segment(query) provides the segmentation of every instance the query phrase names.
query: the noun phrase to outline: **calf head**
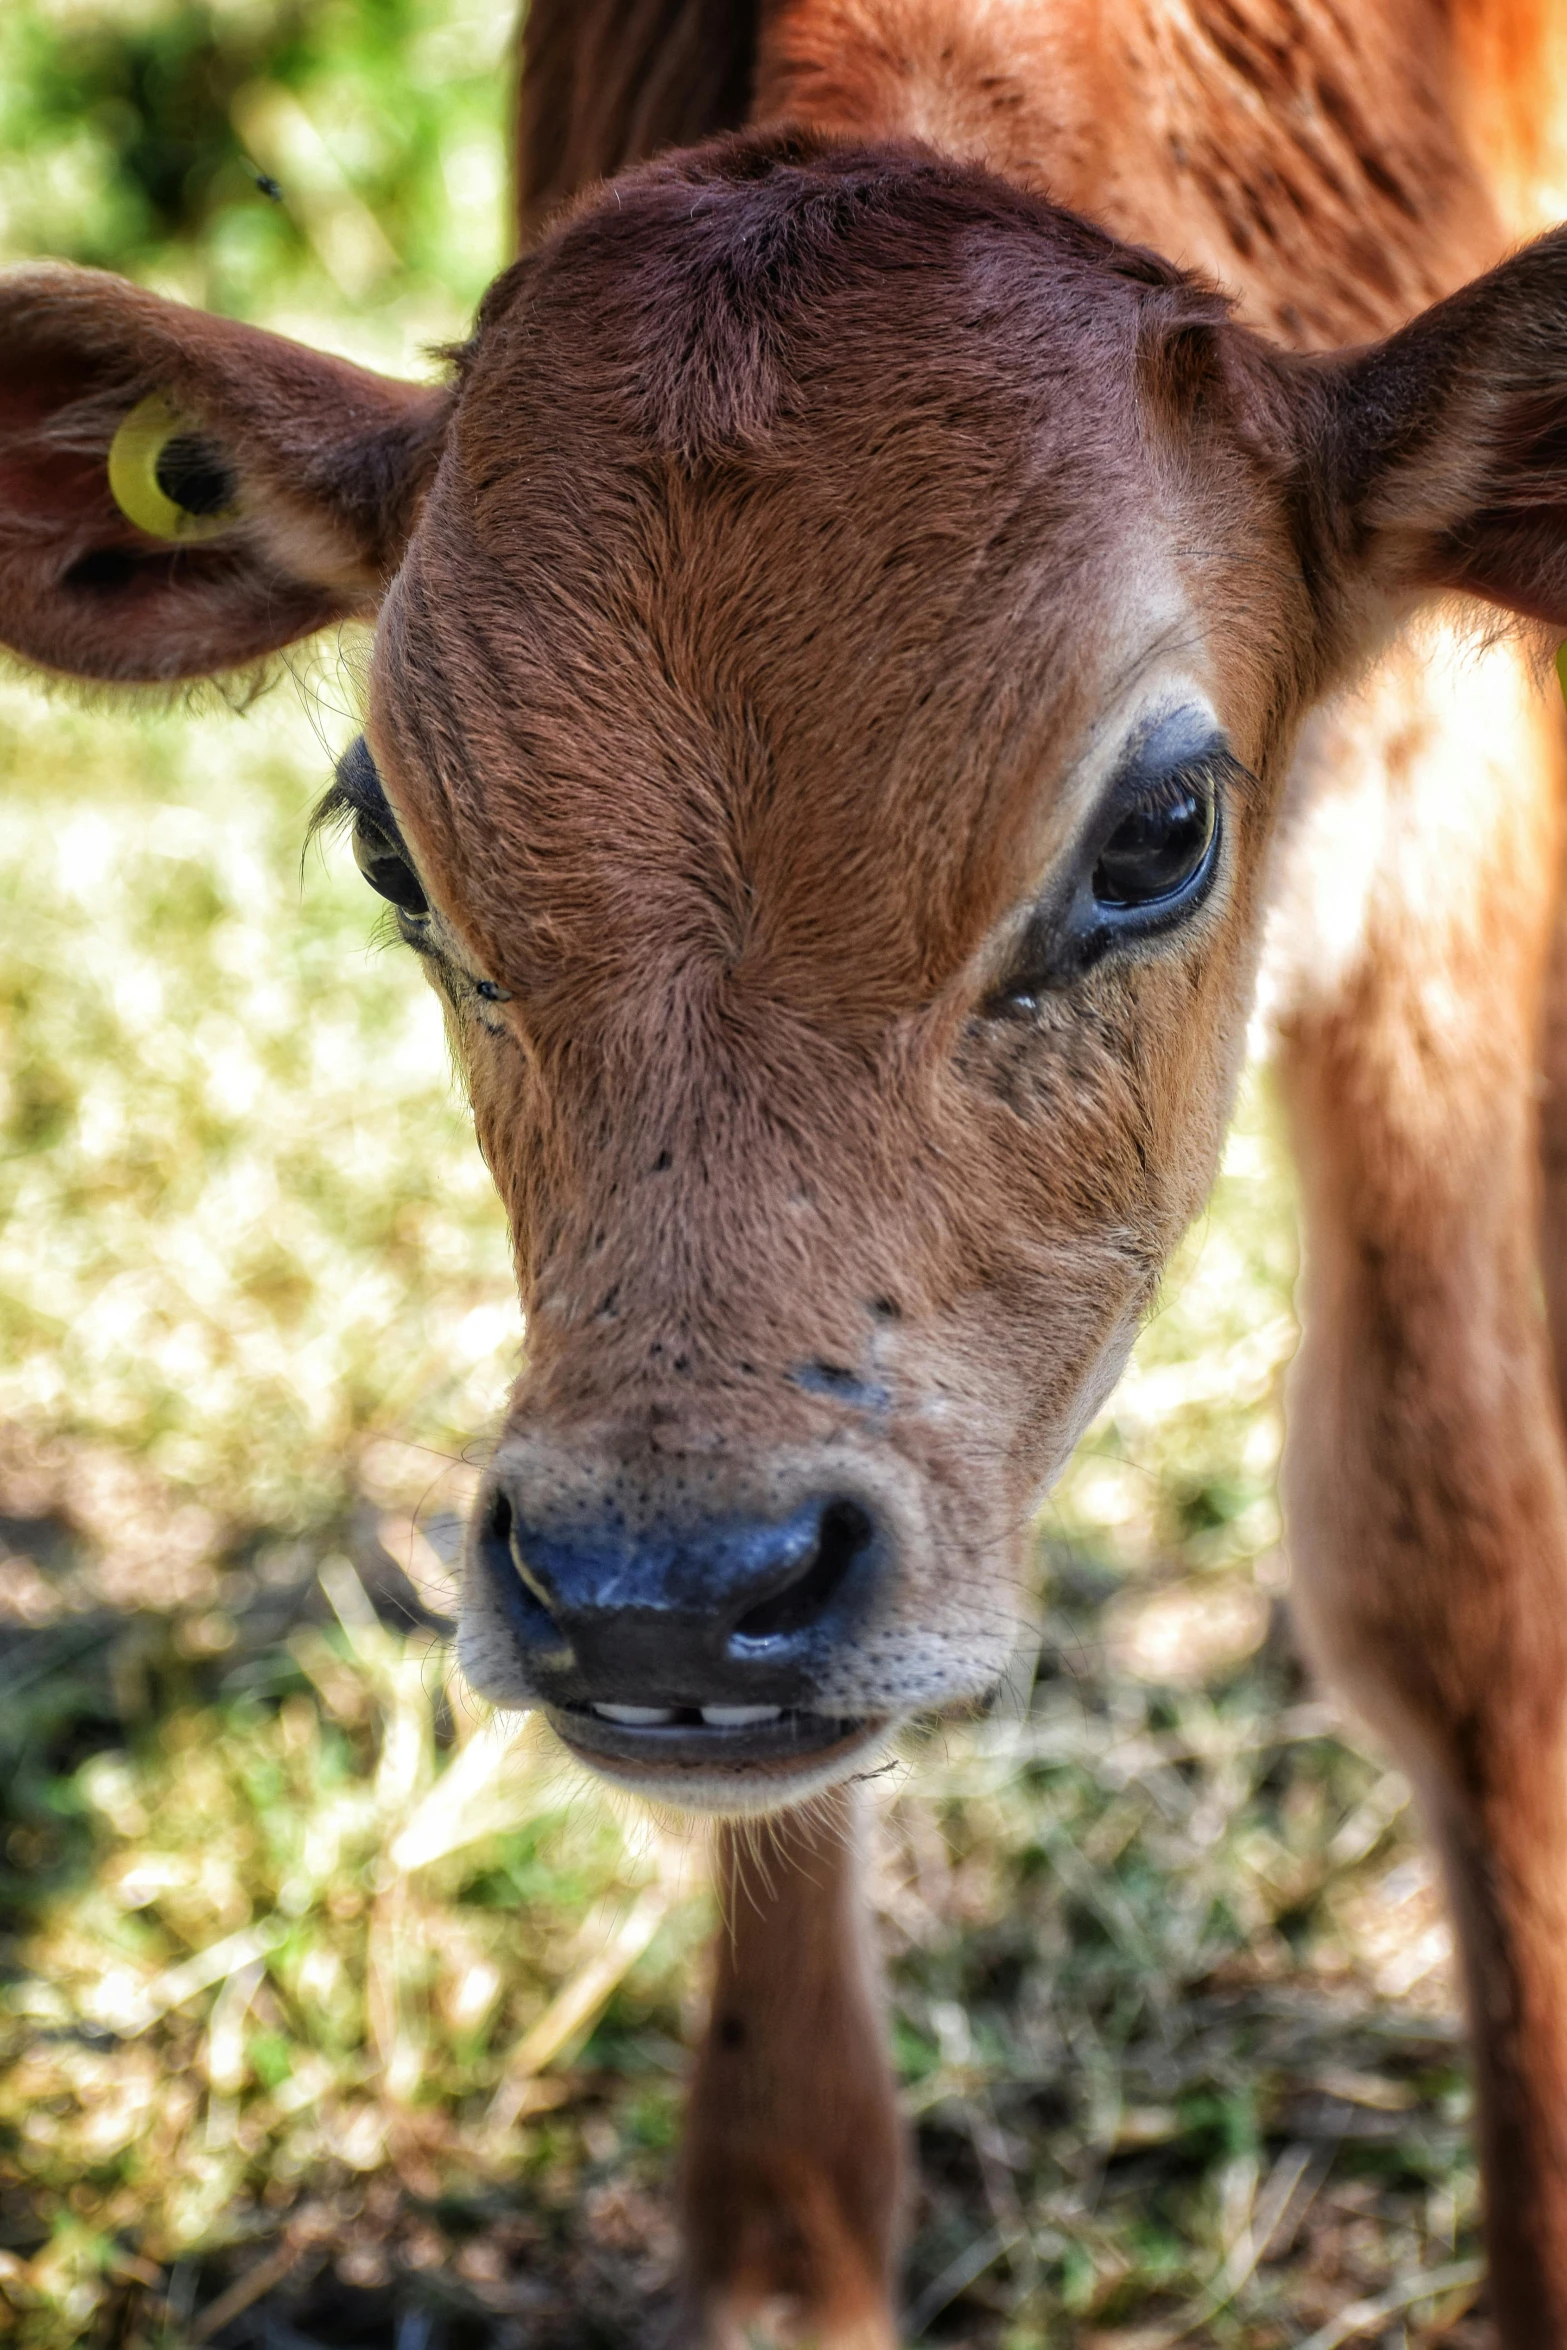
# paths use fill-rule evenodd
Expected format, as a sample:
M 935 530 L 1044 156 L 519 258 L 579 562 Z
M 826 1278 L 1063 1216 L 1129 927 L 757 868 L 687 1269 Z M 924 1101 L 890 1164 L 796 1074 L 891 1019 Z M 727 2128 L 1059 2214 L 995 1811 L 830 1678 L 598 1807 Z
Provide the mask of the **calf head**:
M 1456 587 L 1567 626 L 1565 245 L 1549 240 L 1369 353 L 1291 360 L 1232 323 L 1217 295 L 1033 196 L 915 152 L 842 152 L 775 137 L 680 156 L 595 194 L 493 288 L 448 390 L 403 388 L 78 272 L 27 271 L 0 283 L 0 632 L 34 661 L 100 676 L 171 677 L 243 663 L 330 617 L 379 610 L 366 724 L 328 799 L 440 993 L 514 1239 L 529 1345 L 470 1533 L 462 1650 L 473 1681 L 504 1704 L 542 1704 L 571 1746 L 613 1777 L 695 1808 L 767 1808 L 851 1769 L 909 1713 L 979 1697 L 1010 1652 L 1032 1508 L 1119 1369 L 1170 1249 L 1210 1184 L 1239 1058 L 1281 782 L 1296 725 L 1418 596 Z

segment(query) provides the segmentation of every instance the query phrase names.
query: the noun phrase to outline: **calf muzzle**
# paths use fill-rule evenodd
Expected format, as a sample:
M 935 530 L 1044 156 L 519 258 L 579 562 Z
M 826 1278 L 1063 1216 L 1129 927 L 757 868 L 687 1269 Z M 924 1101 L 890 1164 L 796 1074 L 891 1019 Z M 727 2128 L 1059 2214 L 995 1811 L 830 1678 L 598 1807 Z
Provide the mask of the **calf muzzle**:
M 618 1521 L 545 1528 L 529 1521 L 521 1498 L 497 1483 L 485 1502 L 475 1564 L 491 1584 L 527 1681 L 568 1743 L 592 1760 L 656 1771 L 714 1764 L 778 1763 L 820 1752 L 868 1727 L 814 1706 L 815 1694 L 839 1644 L 863 1618 L 893 1560 L 893 1543 L 862 1500 L 831 1494 L 812 1495 L 781 1520 L 741 1517 L 689 1526 L 630 1528 Z

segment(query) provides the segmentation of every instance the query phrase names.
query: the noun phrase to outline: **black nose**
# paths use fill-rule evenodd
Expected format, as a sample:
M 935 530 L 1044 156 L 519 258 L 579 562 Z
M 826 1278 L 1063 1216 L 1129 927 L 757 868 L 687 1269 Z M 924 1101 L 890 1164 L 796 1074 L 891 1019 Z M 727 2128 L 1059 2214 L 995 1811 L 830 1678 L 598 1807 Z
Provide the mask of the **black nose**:
M 868 1511 L 854 1499 L 814 1496 L 781 1522 L 745 1520 L 631 1534 L 613 1525 L 550 1533 L 530 1527 L 504 1488 L 490 1496 L 479 1542 L 480 1560 L 500 1596 L 534 1688 L 546 1702 L 628 1708 L 792 1708 L 809 1704 L 823 1666 L 848 1625 L 861 1610 L 885 1546 Z

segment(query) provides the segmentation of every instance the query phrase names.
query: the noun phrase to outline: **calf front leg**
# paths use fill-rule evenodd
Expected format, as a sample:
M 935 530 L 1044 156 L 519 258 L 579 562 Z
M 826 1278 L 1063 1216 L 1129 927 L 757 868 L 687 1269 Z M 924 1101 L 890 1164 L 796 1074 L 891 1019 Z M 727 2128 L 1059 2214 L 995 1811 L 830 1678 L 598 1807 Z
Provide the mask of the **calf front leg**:
M 1324 953 L 1285 1025 L 1283 1066 L 1299 1149 L 1306 1204 L 1305 1336 L 1291 1417 L 1287 1493 L 1299 1612 L 1315 1652 L 1402 1755 L 1442 1855 L 1458 1934 L 1474 2038 L 1493 2303 L 1507 2350 L 1567 2350 L 1567 1477 L 1540 1286 L 1538 1080 L 1543 976 L 1558 862 L 1560 715 L 1533 699 L 1504 651 L 1457 670 L 1407 664 L 1369 692 L 1341 746 L 1338 788 L 1364 815 L 1356 826 L 1341 801 L 1335 837 L 1378 843 L 1359 941 L 1333 971 Z M 1354 885 L 1338 864 L 1339 920 Z
M 897 2339 L 890 2296 L 902 2177 L 902 2136 L 886 2054 L 861 1881 L 859 1804 L 851 1788 L 773 1821 L 722 1825 L 714 1836 L 715 1881 L 721 1909 L 710 2020 L 691 2091 L 681 2189 L 686 2275 L 682 2350 L 724 2350 L 753 2343 L 810 2344 L 813 2350 L 891 2350 Z

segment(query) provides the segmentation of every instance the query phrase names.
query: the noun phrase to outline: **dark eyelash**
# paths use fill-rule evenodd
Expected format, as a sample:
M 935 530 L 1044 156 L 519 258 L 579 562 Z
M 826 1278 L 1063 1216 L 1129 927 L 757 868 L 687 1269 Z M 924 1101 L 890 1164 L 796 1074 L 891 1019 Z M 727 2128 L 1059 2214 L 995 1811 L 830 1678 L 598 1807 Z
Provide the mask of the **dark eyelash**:
M 1107 809 L 1106 820 L 1110 827 L 1137 807 L 1172 808 L 1197 780 L 1208 784 L 1216 795 L 1227 786 L 1242 793 L 1256 787 L 1256 779 L 1227 746 L 1219 744 L 1152 778 L 1128 777 Z
M 307 824 L 306 848 L 322 834 L 334 835 L 345 831 L 361 814 L 374 823 L 394 847 L 406 855 L 400 832 L 371 759 L 360 736 L 339 759 L 332 782 L 315 807 Z
M 335 779 L 314 807 L 308 820 L 305 843 L 307 848 L 320 837 L 336 837 L 346 832 L 361 814 L 368 817 L 393 839 L 397 838 L 396 827 L 384 798 L 377 803 Z
M 321 836 L 334 837 L 345 829 L 358 811 L 355 799 L 335 780 L 313 808 L 307 823 L 306 844 L 307 848 Z

